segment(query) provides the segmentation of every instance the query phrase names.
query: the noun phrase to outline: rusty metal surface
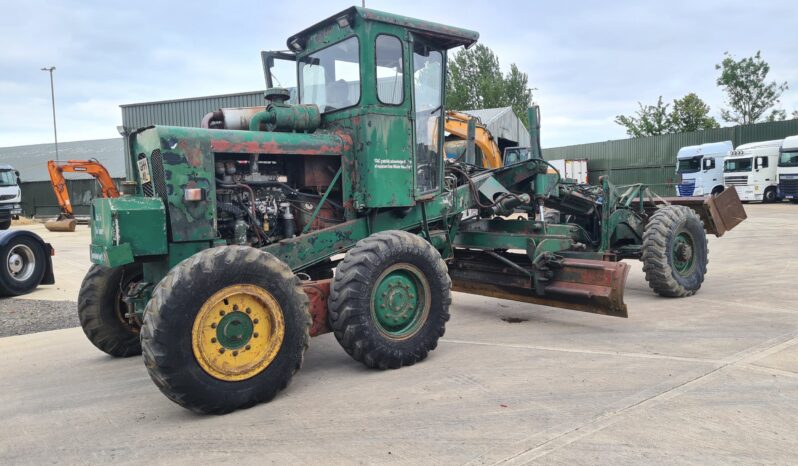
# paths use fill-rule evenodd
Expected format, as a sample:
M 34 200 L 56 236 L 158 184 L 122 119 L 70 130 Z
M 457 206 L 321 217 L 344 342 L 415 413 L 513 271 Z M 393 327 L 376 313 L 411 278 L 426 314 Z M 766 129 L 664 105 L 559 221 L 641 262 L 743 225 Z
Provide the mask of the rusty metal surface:
M 717 195 L 702 197 L 666 197 L 654 199 L 654 204 L 646 204 L 646 210 L 650 215 L 660 205 L 666 203 L 690 207 L 699 215 L 704 224 L 706 232 L 720 237 L 726 232 L 734 228 L 748 217 L 735 189 L 726 189 Z M 636 207 L 638 202 L 633 202 L 631 206 Z
M 561 265 L 552 271 L 554 276 L 546 282 L 543 294 L 536 294 L 533 285 L 532 276 L 521 272 L 516 268 L 506 266 L 486 259 L 478 254 L 465 258 L 456 253 L 456 259 L 449 264 L 449 271 L 453 284 L 453 290 L 469 293 L 536 304 L 618 317 L 627 317 L 627 307 L 623 300 L 624 287 L 630 265 L 624 262 L 615 262 L 581 259 L 564 258 Z
M 330 292 L 331 279 L 314 281 L 307 281 L 302 283 L 303 289 L 309 299 L 309 309 L 312 319 L 312 323 L 310 331 L 310 336 L 314 337 L 329 332 L 330 330 L 327 325 L 327 302 Z

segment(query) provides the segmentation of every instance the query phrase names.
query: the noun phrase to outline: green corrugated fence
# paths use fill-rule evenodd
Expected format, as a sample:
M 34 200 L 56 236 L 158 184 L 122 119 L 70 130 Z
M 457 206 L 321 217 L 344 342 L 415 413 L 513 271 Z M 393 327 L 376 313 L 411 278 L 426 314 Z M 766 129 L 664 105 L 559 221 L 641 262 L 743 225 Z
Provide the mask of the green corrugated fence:
M 543 154 L 547 160 L 562 159 L 588 159 L 589 183 L 597 185 L 599 176 L 609 175 L 612 182 L 618 185 L 630 184 L 640 182 L 648 184 L 659 195 L 674 195 L 675 169 L 676 154 L 681 147 L 730 140 L 735 147 L 745 143 L 779 139 L 798 134 L 798 119 L 785 121 L 762 123 L 687 133 L 680 133 L 640 138 L 634 138 L 544 149 Z

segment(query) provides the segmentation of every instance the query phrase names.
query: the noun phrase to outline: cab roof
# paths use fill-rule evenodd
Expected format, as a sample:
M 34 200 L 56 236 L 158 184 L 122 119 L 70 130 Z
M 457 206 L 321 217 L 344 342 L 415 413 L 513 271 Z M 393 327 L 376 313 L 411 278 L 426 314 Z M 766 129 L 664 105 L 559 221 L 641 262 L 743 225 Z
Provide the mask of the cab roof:
M 389 13 L 371 9 L 353 6 L 311 26 L 288 38 L 287 45 L 296 40 L 305 38 L 320 29 L 342 18 L 350 17 L 359 17 L 366 21 L 379 22 L 404 27 L 408 29 L 433 38 L 442 46 L 448 49 L 460 46 L 469 47 L 478 41 L 479 36 L 478 32 L 437 23 Z
M 777 148 L 781 146 L 784 140 L 782 138 L 777 140 L 763 141 L 758 142 L 754 142 L 740 145 L 735 148 L 735 152 L 738 151 L 751 150 L 764 149 L 773 147 Z
M 784 139 L 781 148 L 782 151 L 792 151 L 798 149 L 798 135 L 793 135 L 795 136 L 790 136 Z
M 733 149 L 733 145 L 731 141 L 725 141 L 721 142 L 707 143 L 701 145 L 687 146 L 681 148 L 677 154 L 677 159 L 684 159 L 691 158 L 696 156 L 714 154 L 720 154 L 724 155 Z

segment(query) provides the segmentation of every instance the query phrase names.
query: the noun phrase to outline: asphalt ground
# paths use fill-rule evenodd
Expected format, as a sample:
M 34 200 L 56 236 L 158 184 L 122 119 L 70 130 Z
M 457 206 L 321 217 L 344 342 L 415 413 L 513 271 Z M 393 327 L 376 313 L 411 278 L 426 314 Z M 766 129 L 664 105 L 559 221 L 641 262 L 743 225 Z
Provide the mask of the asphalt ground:
M 34 463 L 277 464 L 335 463 L 456 464 L 510 463 L 515 464 L 798 464 L 798 315 L 795 277 L 798 272 L 798 206 L 787 204 L 745 206 L 750 218 L 721 239 L 711 238 L 709 273 L 698 295 L 683 299 L 659 298 L 647 288 L 639 263 L 634 263 L 625 289 L 630 318 L 619 319 L 456 293 L 445 338 L 423 363 L 393 371 L 371 371 L 350 359 L 330 334 L 313 339 L 303 367 L 287 390 L 270 403 L 224 416 L 200 416 L 182 409 L 164 397 L 151 382 L 140 358 L 115 360 L 94 349 L 78 327 L 0 338 L 0 464 Z M 19 310 L 39 314 L 31 300 L 74 301 L 83 272 L 88 268 L 87 234 L 42 233 L 56 248 L 56 285 L 43 287 L 25 298 L 1 301 L 19 303 Z

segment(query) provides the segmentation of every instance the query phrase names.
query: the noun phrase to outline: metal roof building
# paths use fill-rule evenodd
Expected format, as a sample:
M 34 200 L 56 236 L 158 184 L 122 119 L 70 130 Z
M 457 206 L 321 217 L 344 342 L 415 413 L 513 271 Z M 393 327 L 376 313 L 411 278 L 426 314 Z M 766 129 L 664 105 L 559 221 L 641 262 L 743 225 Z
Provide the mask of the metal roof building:
M 72 159 L 77 160 L 98 159 L 108 170 L 113 178 L 123 178 L 125 174 L 125 165 L 123 139 L 119 138 L 92 140 L 59 143 L 59 159 L 63 161 Z M 46 181 L 50 180 L 47 168 L 47 161 L 55 159 L 55 149 L 52 143 L 10 147 L 0 147 L 0 163 L 11 165 L 20 172 L 20 177 L 23 182 Z
M 519 146 L 526 147 L 530 146 L 529 134 L 527 129 L 518 117 L 514 113 L 512 107 L 505 107 L 475 110 L 464 110 L 463 113 L 478 117 L 491 133 L 498 141 L 501 148 L 513 146 Z

